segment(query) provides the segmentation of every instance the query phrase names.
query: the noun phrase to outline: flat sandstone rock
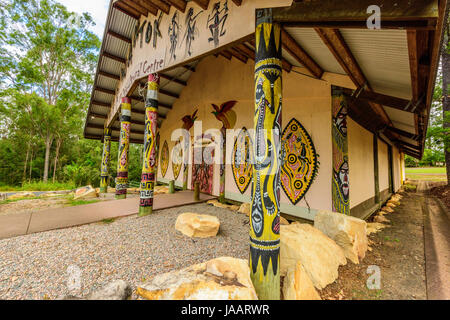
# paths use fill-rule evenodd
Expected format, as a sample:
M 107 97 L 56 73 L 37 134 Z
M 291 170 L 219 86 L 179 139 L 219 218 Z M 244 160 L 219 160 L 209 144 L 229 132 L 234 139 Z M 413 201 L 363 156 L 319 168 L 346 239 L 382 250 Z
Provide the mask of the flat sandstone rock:
M 336 242 L 328 237 L 321 231 L 308 224 L 302 224 L 295 222 L 289 225 L 282 225 L 280 233 L 281 242 L 280 257 L 280 275 L 285 277 L 289 270 L 294 270 L 299 260 L 305 271 L 317 289 L 322 289 L 329 284 L 334 282 L 338 277 L 338 269 L 340 265 L 346 265 L 347 260 L 341 247 L 336 244 Z
M 213 237 L 217 235 L 220 226 L 220 222 L 218 218 L 214 216 L 200 214 L 194 213 L 184 213 L 179 215 L 176 221 L 175 228 L 179 231 L 185 235 L 189 237 L 195 237 L 202 238 Z
M 149 281 L 139 286 L 136 293 L 141 297 L 148 300 L 258 300 L 257 296 L 250 277 L 250 271 L 247 260 L 239 259 L 228 257 L 221 257 L 180 270 L 158 275 Z
M 300 261 L 298 261 L 294 269 L 288 271 L 283 283 L 283 288 L 282 288 L 284 300 L 321 300 L 321 298 L 308 275 L 305 271 Z
M 358 264 L 365 256 L 368 246 L 366 230 L 367 225 L 365 221 L 351 216 L 344 215 L 340 213 L 322 210 L 317 213 L 314 219 L 314 226 L 336 242 L 343 250 L 346 257 L 355 264 Z

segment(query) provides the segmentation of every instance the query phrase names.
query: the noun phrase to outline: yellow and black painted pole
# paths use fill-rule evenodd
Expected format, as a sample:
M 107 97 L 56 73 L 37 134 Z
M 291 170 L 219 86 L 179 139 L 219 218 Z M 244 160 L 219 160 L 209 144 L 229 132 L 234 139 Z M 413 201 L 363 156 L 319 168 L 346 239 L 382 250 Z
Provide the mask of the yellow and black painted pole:
M 332 208 L 334 212 L 339 212 L 348 215 L 350 214 L 349 185 L 349 173 L 348 150 L 347 123 L 348 101 L 341 87 L 332 86 L 332 147 L 333 157 L 332 161 L 333 165 L 332 184 Z
M 128 166 L 129 148 L 129 144 L 131 124 L 131 99 L 127 97 L 122 98 L 121 111 L 121 125 L 119 145 L 118 162 L 116 182 L 116 199 L 125 199 L 127 195 L 128 181 Z
M 255 108 L 254 125 L 255 133 L 253 147 L 254 166 L 253 171 L 252 203 L 250 223 L 250 259 L 251 277 L 259 299 L 268 300 L 280 300 L 280 294 L 280 189 L 281 143 L 282 82 L 282 59 L 281 28 L 279 24 L 272 22 L 272 9 L 257 9 L 256 14 L 256 27 L 255 36 L 256 40 L 255 57 Z
M 107 193 L 108 184 L 109 176 L 109 166 L 110 158 L 111 136 L 111 129 L 109 128 L 105 128 L 104 130 L 103 143 L 103 150 L 101 168 L 101 176 L 100 189 L 100 193 Z
M 144 145 L 143 164 L 140 195 L 140 202 L 139 215 L 142 216 L 151 214 L 153 209 L 153 203 L 155 179 L 156 175 L 157 149 L 156 137 L 158 114 L 158 96 L 160 80 L 159 75 L 155 73 L 148 76 L 148 86 L 145 113 L 145 130 Z

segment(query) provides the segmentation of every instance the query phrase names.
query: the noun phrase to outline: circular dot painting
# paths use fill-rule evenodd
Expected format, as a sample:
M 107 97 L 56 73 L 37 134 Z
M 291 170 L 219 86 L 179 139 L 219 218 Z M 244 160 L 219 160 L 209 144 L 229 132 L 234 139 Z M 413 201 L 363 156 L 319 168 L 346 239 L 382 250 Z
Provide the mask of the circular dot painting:
M 282 138 L 283 150 L 282 148 L 283 164 L 281 170 L 281 183 L 284 191 L 287 196 L 294 205 L 298 203 L 304 196 L 310 187 L 312 183 L 318 167 L 317 160 L 317 156 L 314 145 L 311 138 L 299 121 L 293 118 L 286 127 L 283 132 Z

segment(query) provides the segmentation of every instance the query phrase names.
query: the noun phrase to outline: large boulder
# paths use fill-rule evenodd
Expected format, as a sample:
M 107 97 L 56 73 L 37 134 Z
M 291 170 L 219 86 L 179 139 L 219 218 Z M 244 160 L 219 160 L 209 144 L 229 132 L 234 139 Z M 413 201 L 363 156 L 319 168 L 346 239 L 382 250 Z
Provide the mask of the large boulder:
M 300 261 L 298 261 L 294 269 L 290 269 L 287 273 L 284 279 L 282 288 L 284 300 L 321 300 L 321 298 L 308 275 L 305 271 Z
M 358 264 L 365 256 L 368 246 L 366 230 L 367 225 L 365 221 L 354 217 L 334 212 L 322 210 L 317 213 L 314 219 L 314 226 L 336 242 L 343 250 L 346 257 L 355 264 Z
M 281 216 L 280 217 L 280 225 L 288 225 L 290 224 L 288 220 Z
M 81 199 L 86 199 L 97 198 L 98 196 L 98 195 L 95 189 L 91 186 L 91 185 L 76 189 L 74 196 L 74 200 Z
M 220 222 L 218 218 L 214 216 L 193 213 L 184 213 L 178 216 L 176 223 L 175 228 L 186 236 L 202 238 L 213 237 L 217 235 L 220 226 Z
M 317 289 L 322 289 L 329 284 L 334 282 L 338 276 L 338 269 L 340 265 L 345 265 L 347 260 L 341 247 L 319 230 L 308 224 L 302 224 L 295 222 L 289 225 L 282 225 L 280 233 L 281 242 L 280 257 L 281 258 L 280 267 L 281 276 L 286 276 L 289 270 L 294 270 L 298 261 L 302 263 L 305 271 Z
M 181 270 L 158 275 L 149 281 L 137 287 L 137 294 L 141 297 L 148 300 L 257 300 L 257 296 L 250 277 L 250 271 L 247 260 L 237 259 L 229 257 L 222 257 L 210 261 L 192 266 Z

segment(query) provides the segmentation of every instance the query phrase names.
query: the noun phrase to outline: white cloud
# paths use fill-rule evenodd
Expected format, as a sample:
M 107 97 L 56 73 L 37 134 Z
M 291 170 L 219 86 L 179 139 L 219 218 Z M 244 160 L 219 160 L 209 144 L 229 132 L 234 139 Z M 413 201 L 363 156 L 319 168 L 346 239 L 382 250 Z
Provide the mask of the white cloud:
M 105 26 L 106 19 L 109 6 L 109 0 L 56 0 L 60 3 L 66 6 L 69 11 L 75 12 L 80 14 L 86 12 L 90 13 L 96 25 L 91 29 L 102 39 Z

